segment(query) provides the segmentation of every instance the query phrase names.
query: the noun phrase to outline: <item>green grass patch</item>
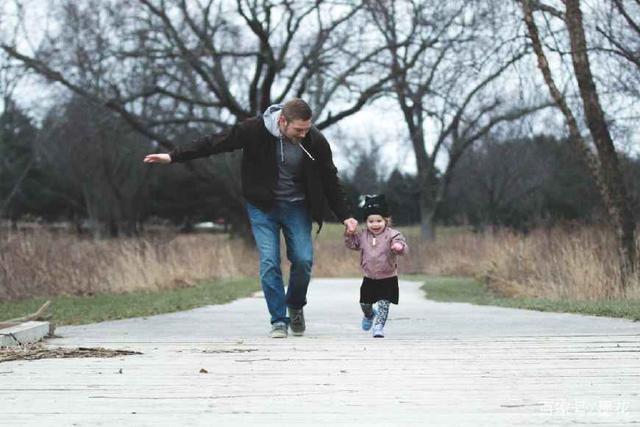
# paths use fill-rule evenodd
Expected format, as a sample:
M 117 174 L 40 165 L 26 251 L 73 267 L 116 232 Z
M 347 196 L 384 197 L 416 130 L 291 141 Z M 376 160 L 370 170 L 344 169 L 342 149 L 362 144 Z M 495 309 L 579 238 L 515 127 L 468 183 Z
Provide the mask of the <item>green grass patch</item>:
M 60 296 L 49 298 L 35 298 L 5 302 L 0 302 L 0 321 L 26 315 L 34 312 L 48 299 L 52 301 L 49 311 L 53 316 L 52 321 L 57 325 L 82 324 L 134 317 L 141 317 L 185 310 L 207 305 L 227 303 L 239 298 L 247 296 L 260 289 L 259 282 L 253 278 L 209 281 L 204 281 L 192 287 L 152 292 L 135 292 L 123 294 L 101 294 L 90 296 Z
M 616 299 L 595 301 L 581 300 L 560 300 L 529 298 L 509 298 L 496 295 L 489 290 L 481 283 L 471 278 L 437 277 L 415 276 L 411 277 L 425 282 L 422 288 L 426 293 L 426 297 L 434 301 L 449 302 L 463 302 L 481 305 L 487 305 L 553 312 L 577 313 L 600 316 L 627 318 L 640 321 L 640 300 L 627 299 L 623 300 Z

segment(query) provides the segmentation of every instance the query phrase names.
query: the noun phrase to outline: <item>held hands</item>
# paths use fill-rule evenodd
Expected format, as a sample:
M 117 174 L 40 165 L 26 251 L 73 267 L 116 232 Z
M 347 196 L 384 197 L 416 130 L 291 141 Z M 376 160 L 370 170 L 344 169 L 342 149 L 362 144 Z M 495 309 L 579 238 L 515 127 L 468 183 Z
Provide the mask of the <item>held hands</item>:
M 404 250 L 404 246 L 402 243 L 396 242 L 391 245 L 391 250 L 395 253 L 400 253 Z
M 345 220 L 344 219 L 343 223 L 346 227 L 345 232 L 346 235 L 350 235 L 354 234 L 357 230 L 358 222 L 355 218 L 349 218 Z
M 166 164 L 171 163 L 171 158 L 169 154 L 163 153 L 161 154 L 152 154 L 148 155 L 143 159 L 144 163 L 155 163 Z

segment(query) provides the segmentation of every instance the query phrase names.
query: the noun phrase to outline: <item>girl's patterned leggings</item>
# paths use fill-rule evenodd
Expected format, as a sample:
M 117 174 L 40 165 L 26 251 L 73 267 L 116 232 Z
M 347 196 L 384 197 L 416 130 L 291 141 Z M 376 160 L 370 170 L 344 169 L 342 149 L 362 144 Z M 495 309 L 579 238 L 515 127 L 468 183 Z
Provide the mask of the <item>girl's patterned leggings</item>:
M 390 305 L 390 301 L 386 300 L 380 300 L 376 303 L 378 304 L 377 311 L 378 315 L 376 317 L 374 321 L 374 325 L 377 326 L 384 327 L 387 320 Z M 361 308 L 363 312 L 366 317 L 370 318 L 374 316 L 373 305 L 371 304 L 360 303 Z

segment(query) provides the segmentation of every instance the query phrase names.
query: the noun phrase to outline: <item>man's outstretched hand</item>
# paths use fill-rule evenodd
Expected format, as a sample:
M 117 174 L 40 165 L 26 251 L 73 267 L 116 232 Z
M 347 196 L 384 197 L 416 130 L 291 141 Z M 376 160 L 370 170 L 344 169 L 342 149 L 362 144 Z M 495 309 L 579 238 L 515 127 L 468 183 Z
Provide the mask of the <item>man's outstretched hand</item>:
M 346 227 L 346 233 L 349 234 L 353 234 L 357 231 L 358 221 L 353 218 L 349 218 L 345 220 L 344 219 L 343 223 Z
M 161 154 L 153 154 L 147 155 L 144 159 L 144 163 L 159 163 L 164 164 L 171 163 L 171 158 L 169 154 L 163 153 Z

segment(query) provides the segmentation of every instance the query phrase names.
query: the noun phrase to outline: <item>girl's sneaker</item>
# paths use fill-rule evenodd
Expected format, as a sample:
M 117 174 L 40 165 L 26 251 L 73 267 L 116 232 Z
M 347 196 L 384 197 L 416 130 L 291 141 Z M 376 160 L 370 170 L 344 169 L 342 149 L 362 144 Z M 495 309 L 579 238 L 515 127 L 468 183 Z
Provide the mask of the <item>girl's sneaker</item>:
M 365 331 L 369 331 L 373 325 L 373 321 L 376 315 L 377 315 L 377 312 L 374 308 L 373 313 L 374 314 L 370 317 L 363 316 L 362 323 L 362 329 Z
M 381 325 L 377 325 L 373 327 L 373 337 L 376 338 L 384 338 L 384 335 L 383 328 Z
M 370 318 L 363 316 L 362 321 L 362 328 L 364 331 L 368 331 L 371 329 L 373 322 L 374 316 L 373 316 Z

